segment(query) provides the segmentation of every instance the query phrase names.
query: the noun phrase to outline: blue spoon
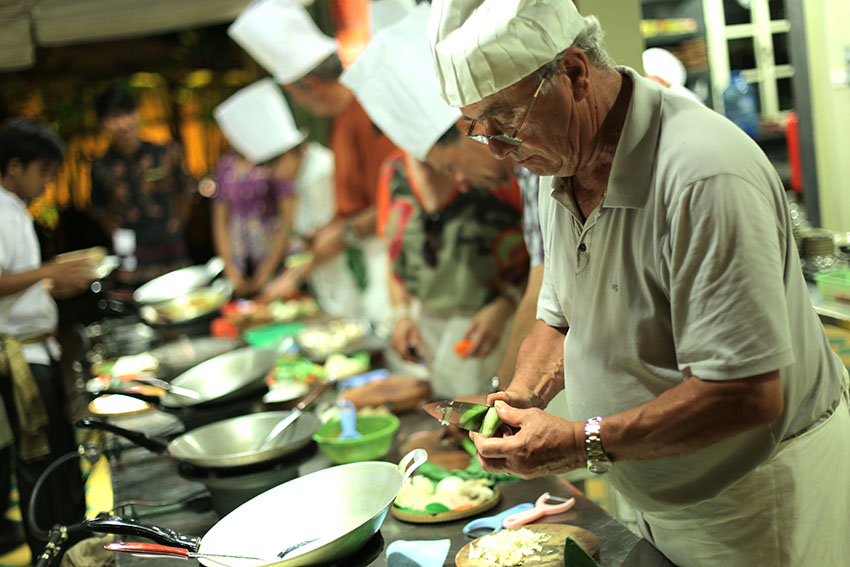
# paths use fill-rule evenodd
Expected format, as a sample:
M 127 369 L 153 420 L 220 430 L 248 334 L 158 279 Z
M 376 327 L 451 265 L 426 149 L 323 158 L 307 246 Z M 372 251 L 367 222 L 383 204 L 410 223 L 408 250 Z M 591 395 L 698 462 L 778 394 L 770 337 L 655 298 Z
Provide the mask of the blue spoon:
M 340 404 L 340 421 L 342 430 L 337 439 L 357 439 L 362 437 L 362 434 L 356 429 L 356 412 L 353 404 L 349 401 L 345 401 Z
M 529 502 L 519 504 L 496 515 L 476 519 L 469 522 L 463 528 L 463 534 L 469 537 L 479 537 L 501 529 L 504 519 L 516 513 L 528 510 L 535 506 Z

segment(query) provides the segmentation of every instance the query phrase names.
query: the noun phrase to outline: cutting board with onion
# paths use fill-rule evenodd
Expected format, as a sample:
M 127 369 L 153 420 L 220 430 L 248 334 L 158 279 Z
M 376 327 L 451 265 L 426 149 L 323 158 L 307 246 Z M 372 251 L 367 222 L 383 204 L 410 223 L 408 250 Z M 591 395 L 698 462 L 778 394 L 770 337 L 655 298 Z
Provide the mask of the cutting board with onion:
M 426 381 L 412 376 L 391 376 L 383 380 L 379 380 L 345 390 L 342 395 L 346 399 L 352 402 L 358 410 L 367 407 L 376 407 L 387 404 L 394 413 L 402 413 L 419 407 L 431 395 L 430 384 Z
M 527 529 L 536 533 L 548 535 L 549 539 L 541 544 L 542 550 L 533 556 L 526 557 L 519 567 L 566 567 L 571 567 L 573 562 L 564 562 L 565 542 L 567 538 L 572 538 L 589 555 L 597 560 L 599 559 L 599 542 L 597 537 L 587 530 L 575 526 L 563 524 L 544 524 L 527 525 L 520 528 L 512 528 L 511 531 L 522 529 Z M 456 555 L 455 560 L 457 567 L 483 567 L 488 563 L 482 558 L 469 558 L 470 546 L 478 546 L 481 540 L 489 536 L 482 536 L 465 545 Z M 577 567 L 582 567 L 581 562 L 576 562 Z

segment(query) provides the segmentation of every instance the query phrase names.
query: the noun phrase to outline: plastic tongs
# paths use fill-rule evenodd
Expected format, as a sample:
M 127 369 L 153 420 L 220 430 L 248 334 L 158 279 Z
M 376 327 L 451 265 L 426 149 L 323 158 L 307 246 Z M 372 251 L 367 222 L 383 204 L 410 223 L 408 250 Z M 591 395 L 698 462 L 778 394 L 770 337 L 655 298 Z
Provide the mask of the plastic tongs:
M 564 499 L 559 497 L 552 496 L 547 491 L 537 499 L 533 508 L 516 513 L 504 519 L 503 524 L 503 528 L 512 528 L 522 526 L 535 521 L 544 516 L 558 514 L 566 511 L 573 507 L 575 503 L 575 498 Z M 554 505 L 550 502 L 558 502 Z

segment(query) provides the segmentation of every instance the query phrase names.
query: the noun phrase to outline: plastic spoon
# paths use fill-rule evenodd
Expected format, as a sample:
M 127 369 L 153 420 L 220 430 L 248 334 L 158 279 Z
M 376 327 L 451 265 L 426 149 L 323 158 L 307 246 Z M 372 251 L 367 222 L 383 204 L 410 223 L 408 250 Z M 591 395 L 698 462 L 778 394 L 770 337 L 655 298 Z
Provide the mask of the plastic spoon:
M 362 434 L 356 429 L 356 412 L 353 403 L 347 400 L 340 403 L 340 421 L 342 430 L 337 439 L 343 440 L 346 439 L 357 439 L 362 438 Z

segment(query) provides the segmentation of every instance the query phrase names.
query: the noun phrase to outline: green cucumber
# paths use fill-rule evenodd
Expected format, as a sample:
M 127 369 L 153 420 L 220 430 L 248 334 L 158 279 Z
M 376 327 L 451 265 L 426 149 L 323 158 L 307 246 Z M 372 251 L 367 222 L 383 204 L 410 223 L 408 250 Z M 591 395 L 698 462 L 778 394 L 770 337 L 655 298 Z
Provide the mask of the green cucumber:
M 458 424 L 461 428 L 474 430 L 478 429 L 477 424 L 484 417 L 484 413 L 488 411 L 488 406 L 476 406 L 463 412 L 459 419 Z
M 492 437 L 495 433 L 497 429 L 502 423 L 495 408 L 496 407 L 490 407 L 485 416 L 479 433 L 487 437 Z

